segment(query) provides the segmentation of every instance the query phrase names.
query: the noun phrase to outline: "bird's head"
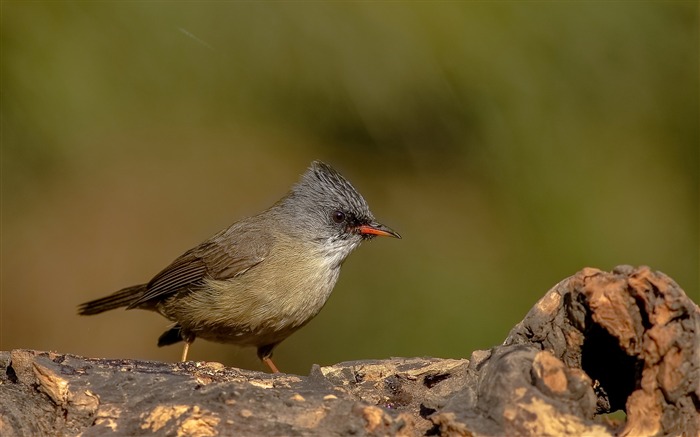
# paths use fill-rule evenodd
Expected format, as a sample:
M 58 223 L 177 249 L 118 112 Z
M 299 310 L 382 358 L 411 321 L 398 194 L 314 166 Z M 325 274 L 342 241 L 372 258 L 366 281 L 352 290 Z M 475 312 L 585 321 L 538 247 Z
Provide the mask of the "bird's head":
M 364 198 L 341 174 L 323 162 L 315 161 L 279 205 L 290 215 L 289 219 L 294 228 L 294 233 L 331 251 L 341 251 L 346 256 L 363 241 L 378 236 L 386 236 L 401 238 L 399 234 L 375 220 Z

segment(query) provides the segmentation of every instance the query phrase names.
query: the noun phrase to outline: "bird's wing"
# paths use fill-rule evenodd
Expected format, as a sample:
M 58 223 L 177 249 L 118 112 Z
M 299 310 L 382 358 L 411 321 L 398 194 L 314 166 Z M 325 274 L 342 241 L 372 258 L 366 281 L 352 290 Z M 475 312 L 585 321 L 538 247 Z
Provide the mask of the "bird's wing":
M 135 308 L 146 302 L 162 299 L 186 288 L 193 290 L 202 285 L 207 278 L 221 280 L 229 279 L 241 275 L 264 260 L 268 253 L 271 239 L 266 233 L 260 233 L 237 226 L 221 232 L 205 242 L 183 254 L 155 276 L 147 285 L 147 290 L 141 298 L 131 304 L 128 308 Z

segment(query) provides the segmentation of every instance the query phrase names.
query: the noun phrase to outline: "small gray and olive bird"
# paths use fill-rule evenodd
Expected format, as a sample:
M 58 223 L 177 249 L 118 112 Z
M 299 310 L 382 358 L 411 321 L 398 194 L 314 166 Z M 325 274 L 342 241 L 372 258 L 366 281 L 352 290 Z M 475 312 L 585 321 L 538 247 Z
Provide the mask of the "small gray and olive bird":
M 79 306 L 79 315 L 91 315 L 122 307 L 152 310 L 175 322 L 158 340 L 158 347 L 184 341 L 182 361 L 186 361 L 189 345 L 198 337 L 217 342 L 256 347 L 258 356 L 274 373 L 279 371 L 271 359 L 273 348 L 316 316 L 328 299 L 338 278 L 342 263 L 361 242 L 377 236 L 401 237 L 398 233 L 375 221 L 364 198 L 345 178 L 327 164 L 316 161 L 284 197 L 264 212 L 237 222 L 180 256 L 146 284 L 132 286 Z

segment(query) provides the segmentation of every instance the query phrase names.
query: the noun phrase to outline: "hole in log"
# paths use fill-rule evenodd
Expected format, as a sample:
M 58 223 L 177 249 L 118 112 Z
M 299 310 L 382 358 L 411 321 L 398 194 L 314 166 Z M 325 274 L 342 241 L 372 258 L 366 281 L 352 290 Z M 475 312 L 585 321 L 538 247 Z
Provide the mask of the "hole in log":
M 591 323 L 591 329 L 586 335 L 582 350 L 582 368 L 594 381 L 598 381 L 603 392 L 607 395 L 610 407 L 609 411 L 602 411 L 599 413 L 606 413 L 625 409 L 626 400 L 637 387 L 637 382 L 640 378 L 642 362 L 633 357 L 626 354 L 619 345 L 618 340 L 597 324 Z
M 13 367 L 11 361 L 10 363 L 6 369 L 6 375 L 11 382 L 16 384 L 19 380 Z

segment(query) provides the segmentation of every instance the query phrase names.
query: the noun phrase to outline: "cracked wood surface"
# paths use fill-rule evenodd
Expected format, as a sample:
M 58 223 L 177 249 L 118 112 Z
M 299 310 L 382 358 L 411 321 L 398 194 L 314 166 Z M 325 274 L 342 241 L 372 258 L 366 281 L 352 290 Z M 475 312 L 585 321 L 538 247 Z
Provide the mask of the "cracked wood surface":
M 271 374 L 225 367 L 218 363 L 198 362 L 174 363 L 87 358 L 57 353 L 26 350 L 0 351 L 0 433 L 3 437 L 33 435 L 173 435 L 177 436 L 260 435 L 539 435 L 700 435 L 700 310 L 669 277 L 644 267 L 621 266 L 608 273 L 588 268 L 557 284 L 540 300 L 500 346 L 472 353 L 469 359 L 403 358 L 342 363 L 327 367 L 314 366 L 308 375 Z M 608 420 L 600 414 L 625 409 L 628 418 L 621 424 Z

